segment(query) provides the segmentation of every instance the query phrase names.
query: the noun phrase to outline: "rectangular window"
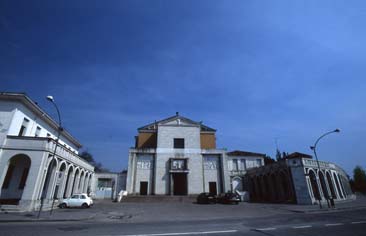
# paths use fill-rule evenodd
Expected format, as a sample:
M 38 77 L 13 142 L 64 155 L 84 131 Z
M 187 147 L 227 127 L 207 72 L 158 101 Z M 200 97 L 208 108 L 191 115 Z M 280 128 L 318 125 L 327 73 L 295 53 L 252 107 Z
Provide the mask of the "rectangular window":
M 8 170 L 5 177 L 3 184 L 2 189 L 8 189 L 10 182 L 13 172 L 13 171 L 15 167 L 14 165 L 9 165 Z
M 185 145 L 184 144 L 184 139 L 180 138 L 174 138 L 174 148 L 184 149 Z
M 242 170 L 246 170 L 246 160 L 245 159 L 241 159 L 241 163 L 240 168 Z
M 262 164 L 262 160 L 260 159 L 256 159 L 256 162 L 257 166 L 261 166 Z
M 233 170 L 236 171 L 238 170 L 238 160 L 236 159 L 234 159 L 232 160 L 233 164 Z
M 24 189 L 26 182 L 29 170 L 29 168 L 25 168 L 23 171 L 21 178 L 21 180 L 19 184 L 19 188 L 18 186 L 19 189 Z
M 24 118 L 24 119 L 19 132 L 18 135 L 19 136 L 24 136 L 26 132 L 29 122 L 30 121 L 26 118 Z
M 35 134 L 35 137 L 39 137 L 40 136 L 41 128 L 38 126 L 37 126 Z

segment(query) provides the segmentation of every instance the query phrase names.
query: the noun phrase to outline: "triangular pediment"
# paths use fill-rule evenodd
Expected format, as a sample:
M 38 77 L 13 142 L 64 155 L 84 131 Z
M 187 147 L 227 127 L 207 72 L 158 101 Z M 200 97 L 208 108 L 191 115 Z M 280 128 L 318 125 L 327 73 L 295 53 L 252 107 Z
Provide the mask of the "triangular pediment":
M 213 132 L 217 131 L 216 130 L 202 124 L 202 122 L 196 122 L 192 120 L 182 116 L 181 117 L 178 113 L 177 115 L 158 121 L 155 122 L 139 128 L 138 130 L 141 131 L 151 131 L 156 130 L 159 125 L 171 125 L 190 126 L 197 126 L 201 127 L 201 131 Z
M 174 125 L 191 126 L 196 126 L 201 125 L 197 122 L 195 122 L 186 118 L 179 116 L 168 120 L 166 120 L 159 122 L 159 125 Z

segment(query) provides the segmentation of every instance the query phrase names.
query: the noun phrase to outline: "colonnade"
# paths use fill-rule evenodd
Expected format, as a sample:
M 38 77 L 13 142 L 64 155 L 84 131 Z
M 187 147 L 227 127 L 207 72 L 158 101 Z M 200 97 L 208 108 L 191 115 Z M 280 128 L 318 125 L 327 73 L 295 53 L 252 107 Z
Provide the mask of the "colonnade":
M 284 170 L 280 170 L 282 171 L 268 173 L 264 174 L 261 174 L 254 176 L 247 177 L 247 183 L 249 187 L 250 197 L 251 201 L 256 202 L 263 202 L 286 203 L 291 203 L 295 202 L 295 198 L 296 198 L 294 193 L 292 181 L 290 175 Z
M 70 196 L 75 193 L 87 193 L 90 189 L 91 182 L 93 173 L 79 166 L 77 166 L 69 162 L 55 158 L 53 158 L 48 162 L 46 174 L 43 183 L 43 189 L 44 190 L 40 191 L 39 199 L 43 198 L 46 199 L 59 199 L 71 197 Z
M 319 171 L 318 169 L 308 168 L 305 175 L 307 183 L 309 187 L 309 192 L 313 202 L 319 201 L 325 201 L 330 199 L 343 200 L 347 198 L 347 196 L 353 194 L 349 186 L 347 178 L 338 172 L 334 170 L 328 170 L 324 169 Z
M 90 192 L 93 174 L 93 170 L 75 164 L 60 157 L 56 158 L 51 155 L 48 156 L 48 158 L 41 161 L 37 159 L 32 160 L 31 156 L 24 154 L 18 154 L 9 158 L 6 164 L 0 172 L 5 174 L 2 178 L 0 175 L 0 204 L 11 204 L 18 205 L 21 200 L 37 202 L 41 200 L 46 204 L 50 202 L 54 199 L 61 199 L 69 197 L 75 193 L 86 193 Z

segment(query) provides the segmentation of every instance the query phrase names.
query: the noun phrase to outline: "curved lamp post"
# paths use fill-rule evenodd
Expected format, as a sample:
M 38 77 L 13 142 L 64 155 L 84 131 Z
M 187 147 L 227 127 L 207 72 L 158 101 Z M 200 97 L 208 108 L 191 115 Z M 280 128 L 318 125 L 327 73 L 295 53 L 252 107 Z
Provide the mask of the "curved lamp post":
M 53 104 L 56 109 L 58 117 L 58 118 L 57 137 L 55 147 L 53 151 L 53 157 L 55 157 L 57 148 L 59 142 L 59 138 L 63 130 L 62 126 L 60 113 L 58 107 L 55 102 L 53 96 L 48 95 L 46 98 L 49 101 Z M 41 204 L 40 209 L 38 215 L 38 219 L 39 217 L 43 207 L 44 195 L 45 194 L 42 194 L 41 199 Z M 53 212 L 53 208 L 55 200 L 55 199 L 53 196 L 52 207 L 51 205 L 50 216 Z M 46 181 L 45 182 L 46 184 Z
M 325 133 L 318 138 L 313 146 L 310 146 L 310 149 L 313 150 L 316 160 L 318 168 L 318 173 L 317 178 L 319 181 L 320 183 L 319 174 L 320 170 L 320 166 L 316 151 L 316 148 L 319 141 L 324 137 L 330 134 L 335 133 L 339 133 L 340 131 L 339 129 L 335 129 L 335 130 L 327 132 L 328 133 Z M 317 199 L 319 200 L 319 204 L 320 208 L 322 208 L 321 201 L 321 199 Z
M 60 113 L 58 107 L 55 102 L 53 96 L 48 95 L 46 98 L 53 104 L 56 109 L 58 116 L 58 121 L 57 137 L 55 147 L 53 153 L 53 157 L 55 157 L 60 135 L 63 130 L 62 126 Z M 52 204 L 50 212 L 50 215 L 52 215 L 53 211 L 53 209 L 55 201 L 55 197 L 53 197 Z

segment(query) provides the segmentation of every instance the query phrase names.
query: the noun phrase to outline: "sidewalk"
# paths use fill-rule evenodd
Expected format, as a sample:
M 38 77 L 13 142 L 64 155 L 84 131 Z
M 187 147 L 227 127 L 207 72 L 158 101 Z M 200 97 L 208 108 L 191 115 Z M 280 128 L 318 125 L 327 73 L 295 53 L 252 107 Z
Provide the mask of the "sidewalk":
M 359 195 L 355 201 L 340 203 L 336 203 L 336 208 L 330 210 L 326 205 L 320 210 L 318 205 L 298 205 L 276 204 L 244 203 L 237 205 L 224 205 L 220 204 L 208 205 L 200 205 L 189 202 L 158 202 L 150 203 L 140 202 L 136 203 L 130 202 L 115 203 L 110 201 L 96 201 L 93 207 L 86 209 L 81 209 L 77 208 L 71 209 L 54 209 L 52 216 L 49 211 L 41 212 L 40 218 L 37 218 L 38 212 L 22 212 L 17 213 L 13 212 L 0 212 L 0 223 L 17 222 L 34 222 L 85 221 L 92 222 L 94 221 L 128 223 L 147 222 L 158 222 L 208 220 L 258 218 L 278 215 L 281 214 L 307 213 L 321 213 L 344 210 L 348 210 L 366 208 L 366 197 Z
M 60 209 L 54 209 L 51 216 L 50 211 L 42 211 L 38 219 L 38 212 L 0 212 L 0 223 L 21 222 L 39 222 L 37 221 L 46 222 L 69 221 L 84 221 L 93 219 L 97 213 L 89 214 L 86 212 L 80 211 L 83 209 L 75 209 L 78 211 L 74 211 L 74 209 L 69 209 L 69 212 L 60 212 Z
M 320 205 L 280 205 L 280 207 L 289 211 L 301 213 L 313 213 L 317 212 L 321 213 L 322 212 L 337 211 L 348 210 L 357 209 L 361 209 L 366 208 L 366 196 L 361 195 L 357 195 L 357 196 L 356 200 L 352 200 L 340 202 L 336 202 L 334 208 L 328 208 L 328 204 L 323 204 L 321 210 L 319 206 Z

